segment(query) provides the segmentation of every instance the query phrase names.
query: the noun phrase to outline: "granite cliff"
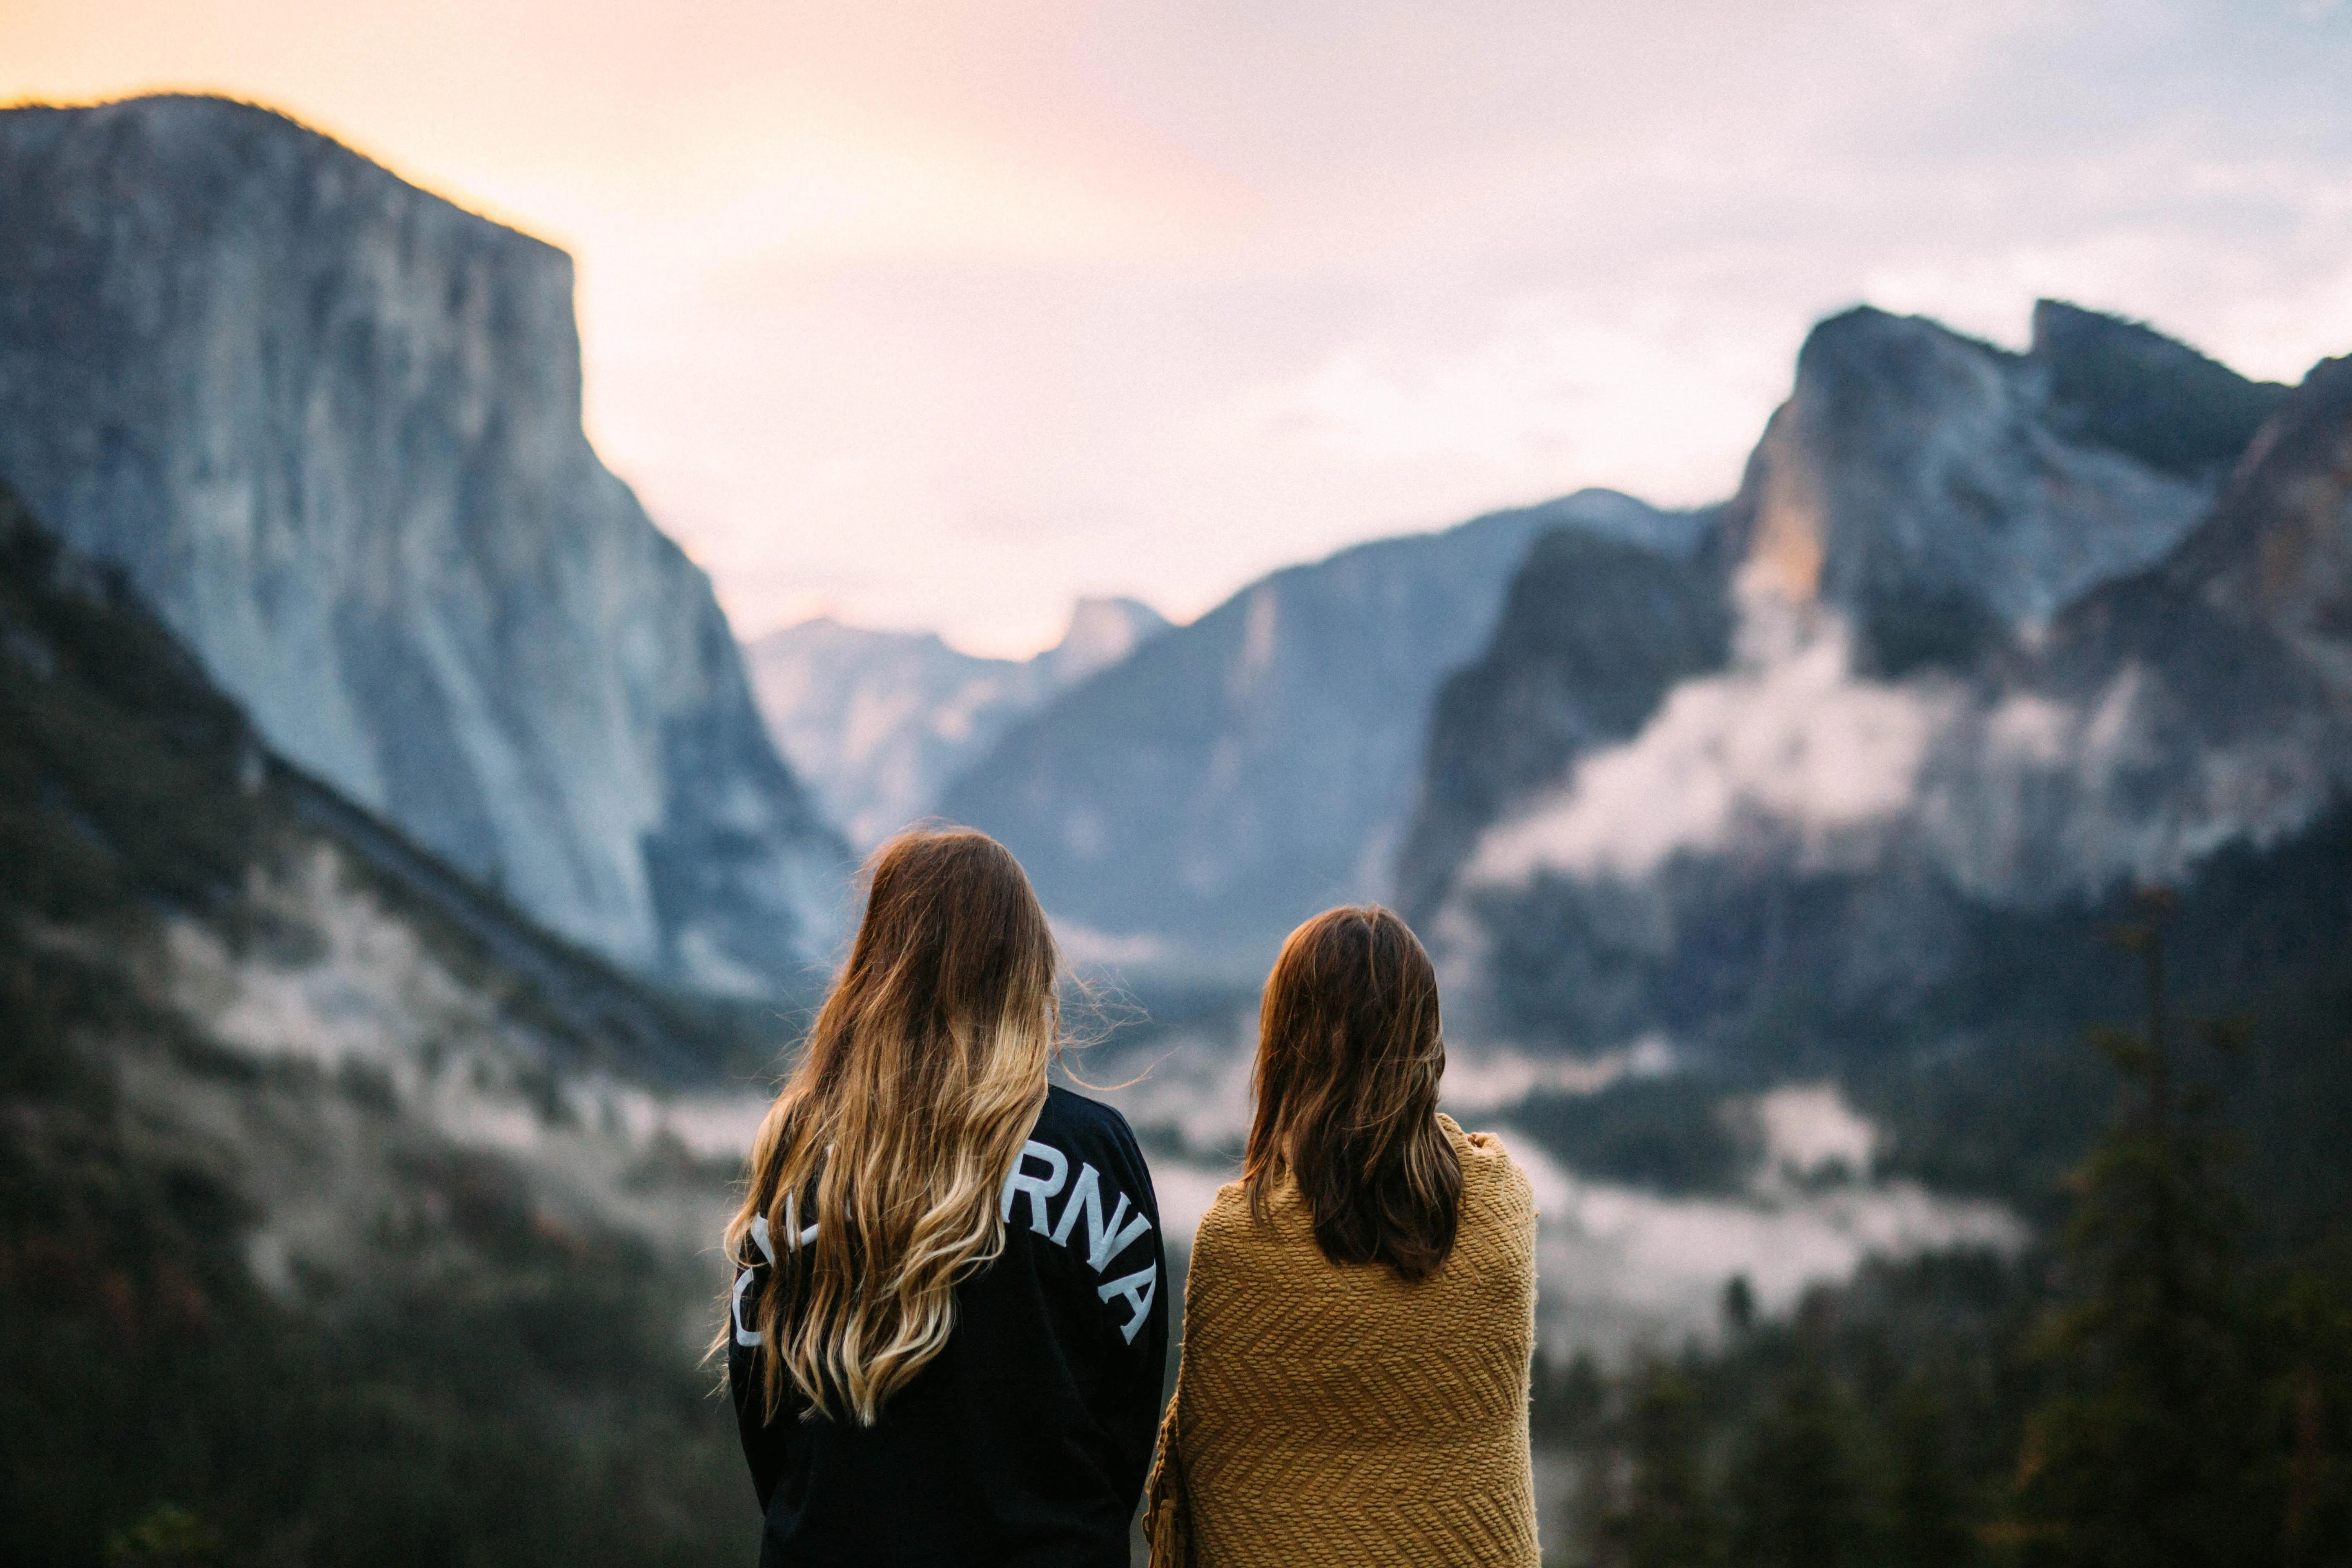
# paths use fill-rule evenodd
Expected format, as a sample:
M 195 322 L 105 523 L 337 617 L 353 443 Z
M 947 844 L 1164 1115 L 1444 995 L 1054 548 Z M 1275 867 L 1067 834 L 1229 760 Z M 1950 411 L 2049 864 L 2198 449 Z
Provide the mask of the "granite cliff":
M 1494 643 L 1451 695 L 1455 714 L 1493 716 L 1434 731 L 1424 814 L 1454 802 L 1445 830 L 1462 850 L 1451 892 L 1420 910 L 1464 998 L 1455 1018 L 1489 1037 L 1598 1050 L 1657 1034 L 1704 1052 L 1832 1049 L 1909 1037 L 1948 998 L 1969 995 L 2021 921 L 2092 905 L 2130 882 L 2189 882 L 2223 847 L 2268 848 L 2312 828 L 2352 780 L 2352 707 L 2347 704 L 2345 442 L 2352 439 L 2352 399 L 2340 361 L 2323 364 L 2296 390 L 2253 384 L 2142 327 L 2045 302 L 2028 353 L 2008 354 L 1922 321 L 1857 310 L 1817 327 L 1736 496 L 1698 556 L 1717 561 L 1728 660 L 1666 688 L 1635 729 L 1550 748 L 1559 760 L 1494 782 L 1496 758 L 1528 751 L 1526 713 L 1589 708 L 1607 685 L 1553 647 L 1574 586 L 1526 568 Z
M 1855 626 L 1864 663 L 1891 674 L 1950 653 L 1978 632 L 2039 623 L 2096 584 L 2156 561 L 2179 542 L 2211 500 L 2214 485 L 2284 389 L 2252 383 L 2143 327 L 2047 300 L 2036 308 L 2030 352 L 2009 353 L 1926 321 L 1861 308 L 1819 323 L 1801 348 L 1792 394 L 1770 420 L 1723 521 L 1725 551 L 1753 585 L 1793 603 L 1831 605 Z
M 216 99 L 163 96 L 83 109 L 23 108 L 0 113 L 0 470 L 68 542 L 117 564 L 282 752 L 567 936 L 679 986 L 740 993 L 793 991 L 831 950 L 845 847 L 820 820 L 759 722 L 739 653 L 706 580 L 598 459 L 583 432 L 572 264 L 562 252 L 413 187 L 353 152 L 269 111 Z
M 1494 637 L 1478 659 L 1448 677 L 1433 700 L 1429 721 L 1423 793 L 1398 860 L 1395 899 L 1409 921 L 1433 918 L 1481 832 L 1510 805 L 1553 783 L 1586 751 L 1634 735 L 1679 681 L 1714 670 L 1728 658 L 1731 619 L 1718 563 L 1706 549 L 1661 549 L 1563 528 L 1538 538 L 1510 582 Z

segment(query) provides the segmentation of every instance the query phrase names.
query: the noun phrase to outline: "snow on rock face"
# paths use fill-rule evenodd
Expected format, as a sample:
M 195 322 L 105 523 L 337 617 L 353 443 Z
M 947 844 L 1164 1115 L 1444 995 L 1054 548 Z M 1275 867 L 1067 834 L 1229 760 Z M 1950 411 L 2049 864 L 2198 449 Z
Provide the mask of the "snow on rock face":
M 658 531 L 584 438 L 571 260 L 559 250 L 460 210 L 277 114 L 217 100 L 161 97 L 76 110 L 32 108 L 0 112 L 0 471 L 70 543 L 117 563 L 280 751 L 569 936 L 674 983 L 767 991 L 830 950 L 843 846 L 819 821 L 761 731 L 732 639 L 703 574 Z

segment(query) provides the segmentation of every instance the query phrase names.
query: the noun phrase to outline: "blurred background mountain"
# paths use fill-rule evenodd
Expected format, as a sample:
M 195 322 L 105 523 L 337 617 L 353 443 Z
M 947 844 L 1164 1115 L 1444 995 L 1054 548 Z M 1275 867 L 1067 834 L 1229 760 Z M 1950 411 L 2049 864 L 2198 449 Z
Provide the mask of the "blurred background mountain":
M 745 656 L 757 702 L 778 748 L 815 794 L 819 806 L 862 851 L 935 811 L 946 784 L 992 748 L 1007 729 L 1071 687 L 1120 660 L 1168 625 L 1150 606 L 1130 598 L 1080 600 L 1059 643 L 1024 661 L 961 653 L 935 634 L 871 630 L 821 617 L 778 630 L 746 646 Z

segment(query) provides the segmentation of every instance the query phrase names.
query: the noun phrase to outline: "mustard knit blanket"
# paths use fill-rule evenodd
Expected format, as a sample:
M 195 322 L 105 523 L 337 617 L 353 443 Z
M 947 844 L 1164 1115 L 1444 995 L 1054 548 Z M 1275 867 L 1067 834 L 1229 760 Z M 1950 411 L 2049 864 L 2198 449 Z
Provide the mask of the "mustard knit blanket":
M 1240 1184 L 1225 1185 L 1199 1228 L 1189 1267 L 1178 1391 L 1165 1419 L 1145 1507 L 1153 1568 L 1299 1568 L 1318 1564 L 1536 1568 L 1538 1556 L 1528 1448 L 1528 1385 L 1533 1340 L 1535 1211 L 1528 1181 L 1492 1135 L 1467 1135 L 1440 1117 L 1463 1166 L 1463 1199 L 1456 1245 L 1444 1266 L 1411 1285 L 1380 1265 L 1334 1267 L 1318 1249 L 1303 1200 L 1287 1183 L 1275 1194 L 1267 1227 L 1254 1223 Z

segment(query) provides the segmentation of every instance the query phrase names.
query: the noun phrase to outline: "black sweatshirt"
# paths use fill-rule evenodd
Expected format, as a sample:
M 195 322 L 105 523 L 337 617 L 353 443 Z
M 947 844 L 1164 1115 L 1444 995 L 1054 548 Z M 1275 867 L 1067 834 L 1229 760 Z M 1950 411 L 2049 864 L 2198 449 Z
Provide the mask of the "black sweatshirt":
M 761 1256 L 739 1261 L 729 1366 L 741 1439 L 765 1518 L 761 1568 L 848 1564 L 1126 1566 L 1129 1527 L 1152 1455 L 1170 1313 L 1159 1217 L 1148 1171 L 1128 1125 L 1117 1110 L 1055 1087 L 1003 1191 L 1003 1253 L 957 1288 L 955 1324 L 945 1348 L 885 1405 L 875 1426 L 811 1416 L 789 1390 L 774 1421 L 762 1423 L 758 1397 L 754 1304 L 771 1272 Z

